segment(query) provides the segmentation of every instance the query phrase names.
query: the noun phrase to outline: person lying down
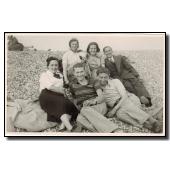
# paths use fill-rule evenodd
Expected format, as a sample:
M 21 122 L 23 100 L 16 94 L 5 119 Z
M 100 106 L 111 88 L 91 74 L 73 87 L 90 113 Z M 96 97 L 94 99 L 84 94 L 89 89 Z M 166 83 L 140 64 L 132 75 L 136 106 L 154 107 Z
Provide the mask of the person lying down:
M 109 71 L 105 68 L 102 67 L 97 70 L 98 81 L 95 87 L 97 89 L 101 89 L 103 96 L 104 99 L 110 111 L 106 114 L 106 117 L 112 117 L 116 115 L 119 119 L 134 126 L 142 128 L 143 127 L 145 127 L 157 133 L 162 131 L 161 130 L 160 123 L 155 119 L 147 113 L 143 111 L 140 107 L 140 101 L 138 97 L 131 93 L 127 93 L 124 87 L 121 82 L 117 79 L 110 80 L 109 77 Z M 14 107 L 13 108 L 13 116 L 11 116 L 11 120 L 10 120 L 14 125 L 16 127 L 20 128 L 25 129 L 28 131 L 41 131 L 46 129 L 49 128 L 57 126 L 57 122 L 55 121 L 47 121 L 48 119 L 48 115 L 40 106 L 39 100 L 35 101 L 24 101 L 18 100 L 17 102 L 18 104 Z M 48 99 L 48 96 L 47 98 L 44 99 Z
M 140 127 L 140 128 L 145 127 L 151 130 L 156 133 L 160 133 L 161 131 L 161 126 L 158 120 L 154 119 L 152 116 L 145 112 L 140 108 L 141 104 L 139 98 L 133 94 L 131 93 L 127 93 L 124 86 L 123 85 L 120 80 L 116 79 L 109 79 L 110 74 L 108 69 L 103 67 L 100 67 L 97 71 L 98 81 L 96 84 L 96 89 L 101 89 L 103 97 L 109 109 L 111 110 L 107 113 L 107 117 L 112 117 L 115 115 L 121 120 L 127 123 L 129 123 L 133 125 L 133 126 Z

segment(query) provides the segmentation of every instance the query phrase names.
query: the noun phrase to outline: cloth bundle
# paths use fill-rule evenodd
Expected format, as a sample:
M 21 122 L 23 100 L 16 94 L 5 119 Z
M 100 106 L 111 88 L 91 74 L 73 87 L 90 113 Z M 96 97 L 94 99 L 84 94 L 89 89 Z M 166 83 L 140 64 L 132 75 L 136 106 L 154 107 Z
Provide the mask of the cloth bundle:
M 41 108 L 38 100 L 33 100 L 35 101 L 17 99 L 15 102 L 12 102 L 8 103 L 7 110 L 7 131 L 13 131 L 14 129 L 12 126 L 13 123 L 14 127 L 20 128 L 30 132 L 36 132 L 42 131 L 49 128 L 57 126 L 57 123 L 53 122 L 48 122 L 47 119 L 47 114 Z

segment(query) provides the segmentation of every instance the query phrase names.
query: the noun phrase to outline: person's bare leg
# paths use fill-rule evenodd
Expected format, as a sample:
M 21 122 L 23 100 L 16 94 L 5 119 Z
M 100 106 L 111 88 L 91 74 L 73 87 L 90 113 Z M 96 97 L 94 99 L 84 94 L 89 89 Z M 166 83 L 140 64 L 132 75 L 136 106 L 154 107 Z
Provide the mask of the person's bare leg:
M 66 127 L 64 123 L 63 122 L 60 124 L 59 131 L 60 131 L 64 130 Z M 65 115 L 68 117 L 69 123 L 71 119 L 71 115 L 67 115 L 69 114 Z
M 71 119 L 71 115 L 66 114 L 68 115 L 67 116 L 70 122 Z
M 67 114 L 63 114 L 60 119 L 61 119 L 62 123 L 64 124 L 67 129 L 67 130 L 71 131 L 73 127 L 72 126 L 70 123 L 69 118 Z
M 65 129 L 66 128 L 63 122 L 61 122 L 61 123 L 58 130 L 61 131 Z

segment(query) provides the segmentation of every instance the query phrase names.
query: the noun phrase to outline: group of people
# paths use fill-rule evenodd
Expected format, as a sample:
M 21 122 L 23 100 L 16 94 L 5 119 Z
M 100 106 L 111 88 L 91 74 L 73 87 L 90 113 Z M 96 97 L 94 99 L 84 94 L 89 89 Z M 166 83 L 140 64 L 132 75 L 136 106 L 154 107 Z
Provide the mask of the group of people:
M 100 50 L 99 45 L 95 42 L 91 42 L 87 47 L 87 51 L 85 52 L 79 49 L 79 42 L 75 37 L 69 41 L 70 50 L 63 55 L 62 60 L 63 74 L 59 70 L 59 60 L 53 56 L 48 57 L 47 62 L 47 71 L 41 74 L 40 79 L 40 93 L 39 100 L 41 108 L 47 113 L 47 121 L 56 122 L 60 122 L 61 124 L 59 130 L 76 131 L 81 132 L 82 127 L 92 132 L 109 133 L 116 132 L 118 127 L 109 119 L 114 116 L 123 121 L 139 128 L 145 127 L 158 134 L 161 130 L 159 122 L 150 115 L 141 109 L 141 103 L 147 107 L 152 106 L 150 95 L 141 81 L 137 72 L 129 63 L 126 57 L 121 55 L 117 56 L 114 55 L 111 47 L 107 46 L 103 48 L 103 56 Z M 64 85 L 67 85 L 71 93 L 74 100 L 68 99 L 65 95 Z

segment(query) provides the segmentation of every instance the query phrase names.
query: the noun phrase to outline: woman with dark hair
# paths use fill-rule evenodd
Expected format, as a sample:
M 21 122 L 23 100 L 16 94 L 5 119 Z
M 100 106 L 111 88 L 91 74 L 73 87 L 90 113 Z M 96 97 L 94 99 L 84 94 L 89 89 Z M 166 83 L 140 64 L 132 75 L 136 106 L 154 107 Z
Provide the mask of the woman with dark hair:
M 69 44 L 70 50 L 66 52 L 63 56 L 62 60 L 63 72 L 65 84 L 67 84 L 73 80 L 74 79 L 73 70 L 73 65 L 76 65 L 74 64 L 86 61 L 86 54 L 80 50 L 79 49 L 79 42 L 76 38 L 72 38 L 69 42 Z
M 100 50 L 100 49 L 97 43 L 96 42 L 93 42 L 89 43 L 89 44 L 87 48 L 87 59 L 90 69 L 92 78 L 94 78 L 95 80 L 96 76 L 96 72 L 98 68 L 102 66 L 104 67 L 105 65 L 103 56 L 99 54 Z
M 48 70 L 40 75 L 40 94 L 39 99 L 41 107 L 47 114 L 47 121 L 56 122 L 62 122 L 61 127 L 62 129 L 66 127 L 70 132 L 72 130 L 72 126 L 70 122 L 70 120 L 75 121 L 79 112 L 73 103 L 69 100 L 64 97 L 63 81 L 63 77 L 61 73 L 58 70 L 58 62 L 57 58 L 53 57 L 49 57 L 46 61 Z

